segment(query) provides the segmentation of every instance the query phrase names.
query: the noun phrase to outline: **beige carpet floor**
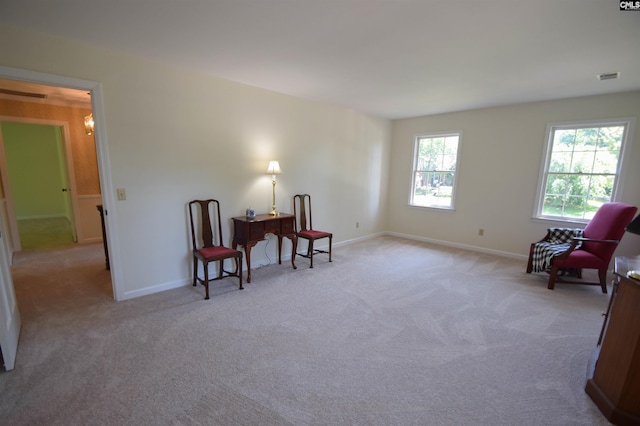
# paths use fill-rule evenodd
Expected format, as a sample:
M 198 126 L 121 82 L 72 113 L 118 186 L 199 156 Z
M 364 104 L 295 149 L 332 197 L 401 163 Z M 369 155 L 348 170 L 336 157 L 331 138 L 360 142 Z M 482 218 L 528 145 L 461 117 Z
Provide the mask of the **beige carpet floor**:
M 298 271 L 285 264 L 267 266 L 253 271 L 253 282 L 240 292 L 235 279 L 225 279 L 212 285 L 212 299 L 203 301 L 204 288 L 189 286 L 123 302 L 112 301 L 109 272 L 105 271 L 101 244 L 22 253 L 16 258 L 13 273 L 23 324 L 15 371 L 0 373 L 0 423 L 16 425 L 608 425 L 584 391 L 588 361 L 597 340 L 608 299 L 597 287 L 558 285 L 555 291 L 546 290 L 546 277 L 524 274 L 525 262 L 391 237 L 381 237 L 335 249 L 332 264 L 318 256 L 315 268 L 309 270 L 307 259 L 298 259 Z

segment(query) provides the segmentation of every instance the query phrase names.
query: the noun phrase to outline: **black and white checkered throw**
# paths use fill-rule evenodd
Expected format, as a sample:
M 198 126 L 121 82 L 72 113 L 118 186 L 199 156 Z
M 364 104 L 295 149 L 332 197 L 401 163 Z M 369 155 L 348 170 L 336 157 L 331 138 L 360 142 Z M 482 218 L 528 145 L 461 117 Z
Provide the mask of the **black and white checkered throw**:
M 583 229 L 565 228 L 549 228 L 547 239 L 541 242 L 535 243 L 532 256 L 532 272 L 543 272 L 549 270 L 554 256 L 567 250 L 571 245 L 574 238 L 583 236 Z M 576 247 L 577 249 L 580 245 L 580 242 Z

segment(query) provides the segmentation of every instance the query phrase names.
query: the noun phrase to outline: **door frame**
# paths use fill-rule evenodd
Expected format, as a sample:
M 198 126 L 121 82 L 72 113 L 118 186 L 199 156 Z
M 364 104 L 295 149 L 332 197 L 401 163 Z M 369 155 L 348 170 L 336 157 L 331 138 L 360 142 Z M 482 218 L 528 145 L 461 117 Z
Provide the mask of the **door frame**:
M 15 122 L 19 123 L 44 125 L 62 128 L 62 136 L 64 140 L 64 152 L 66 167 L 65 173 L 70 191 L 71 215 L 71 221 L 73 237 L 75 242 L 83 240 L 83 235 L 78 236 L 78 231 L 82 229 L 78 225 L 79 211 L 75 178 L 75 172 L 71 150 L 69 127 L 68 122 L 64 121 L 31 118 L 27 117 L 0 116 L 0 125 L 5 122 Z M 16 216 L 13 206 L 13 198 L 9 183 L 3 135 L 0 132 L 0 175 L 5 196 L 6 202 L 7 215 L 11 237 L 12 247 L 14 251 L 21 251 L 21 246 Z
M 106 124 L 103 102 L 102 85 L 98 82 L 50 74 L 10 67 L 0 66 L 0 78 L 4 78 L 46 85 L 71 88 L 90 92 L 92 111 L 95 121 L 95 138 L 98 172 L 105 215 L 105 232 L 107 236 L 113 296 L 116 301 L 124 300 L 123 280 L 120 253 L 120 245 L 117 230 L 117 217 L 109 156 L 108 140 L 106 133 Z
M 15 295 L 12 277 L 10 272 L 9 261 L 8 244 L 6 240 L 6 226 L 0 214 L 0 320 L 0 348 L 4 362 L 5 369 L 9 371 L 13 369 L 15 365 L 21 327 L 21 319 Z

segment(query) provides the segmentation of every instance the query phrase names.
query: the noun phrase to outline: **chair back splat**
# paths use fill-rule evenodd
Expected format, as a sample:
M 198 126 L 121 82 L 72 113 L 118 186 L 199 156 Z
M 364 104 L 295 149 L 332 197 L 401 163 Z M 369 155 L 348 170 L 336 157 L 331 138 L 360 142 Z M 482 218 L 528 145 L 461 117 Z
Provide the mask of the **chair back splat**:
M 199 282 L 205 286 L 205 299 L 209 299 L 209 282 L 227 277 L 239 277 L 239 289 L 243 289 L 242 282 L 242 252 L 223 246 L 222 229 L 219 201 L 212 199 L 206 200 L 194 200 L 188 203 L 193 259 L 193 287 Z M 217 278 L 209 279 L 209 266 L 210 262 L 219 262 Z M 235 263 L 235 271 L 231 272 L 224 269 L 224 263 L 225 259 L 233 259 Z M 204 280 L 198 277 L 198 261 L 203 264 Z
M 584 229 L 554 228 L 548 228 L 546 237 L 535 243 L 531 244 L 526 273 L 537 272 L 549 272 L 548 288 L 553 289 L 556 282 L 595 285 L 599 285 L 603 293 L 607 293 L 606 277 L 611 259 L 619 242 L 624 234 L 625 228 L 632 220 L 637 210 L 635 206 L 619 202 L 611 202 L 602 205 Z M 571 279 L 564 279 L 569 277 L 582 278 L 582 269 L 594 269 L 598 271 L 599 282 L 587 282 Z
M 332 233 L 324 231 L 320 231 L 313 229 L 311 202 L 311 198 L 309 194 L 298 194 L 293 197 L 294 211 L 294 215 L 296 219 L 295 229 L 297 237 L 307 240 L 308 244 L 306 253 L 297 253 L 297 255 L 310 259 L 310 268 L 313 268 L 313 257 L 314 253 L 328 253 L 330 263 L 332 260 Z M 314 247 L 315 241 L 328 237 L 329 243 L 328 251 L 318 249 Z

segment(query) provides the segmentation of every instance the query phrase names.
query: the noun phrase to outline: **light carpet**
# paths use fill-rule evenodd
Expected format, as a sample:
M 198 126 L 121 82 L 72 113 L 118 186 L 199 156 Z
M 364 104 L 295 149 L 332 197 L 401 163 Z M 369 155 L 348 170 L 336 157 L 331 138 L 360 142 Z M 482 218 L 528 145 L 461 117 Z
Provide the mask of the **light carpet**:
M 257 269 L 243 291 L 237 290 L 237 279 L 227 279 L 211 284 L 211 300 L 203 300 L 204 288 L 189 286 L 123 302 L 113 302 L 101 245 L 79 246 L 57 250 L 22 253 L 16 258 L 13 273 L 23 324 L 15 371 L 0 373 L 0 422 L 13 425 L 528 425 L 608 425 L 584 391 L 588 362 L 597 340 L 608 299 L 597 287 L 558 285 L 554 291 L 546 290 L 546 276 L 525 274 L 525 262 L 386 236 L 336 248 L 332 264 L 319 254 L 312 270 L 305 259 L 298 259 L 296 271 L 286 262 Z

